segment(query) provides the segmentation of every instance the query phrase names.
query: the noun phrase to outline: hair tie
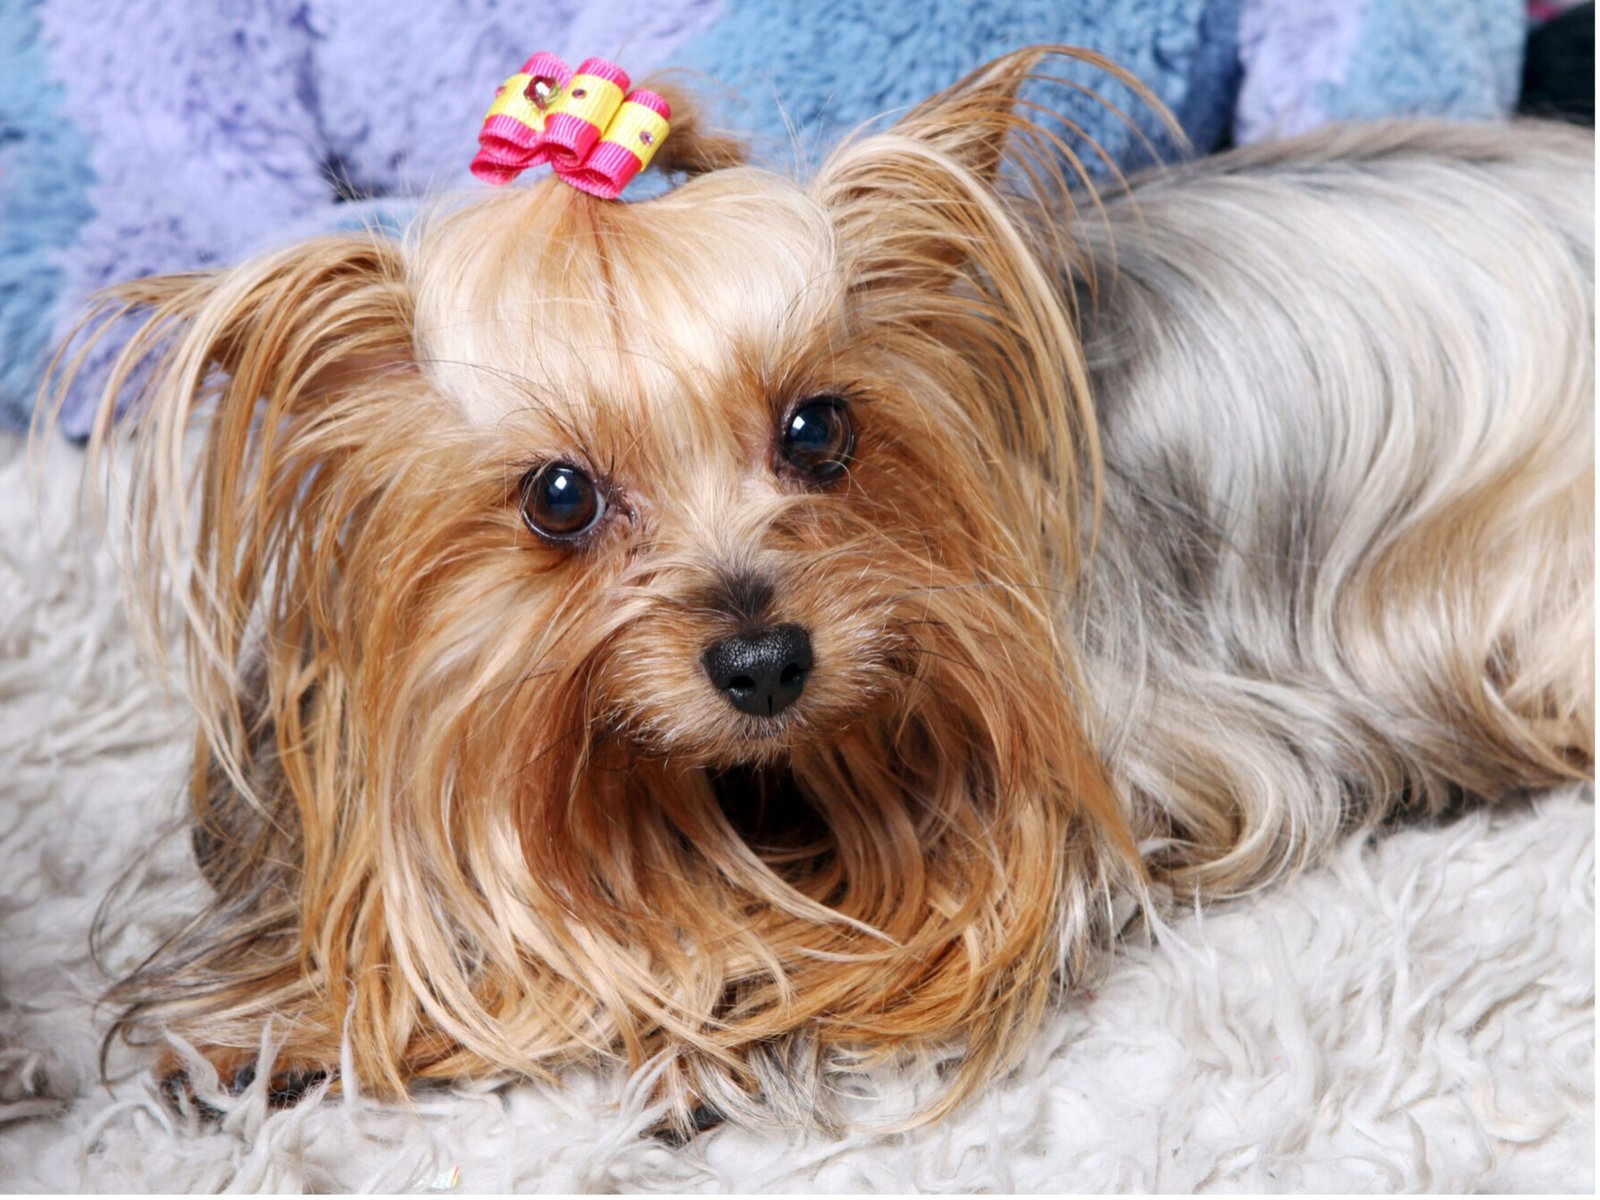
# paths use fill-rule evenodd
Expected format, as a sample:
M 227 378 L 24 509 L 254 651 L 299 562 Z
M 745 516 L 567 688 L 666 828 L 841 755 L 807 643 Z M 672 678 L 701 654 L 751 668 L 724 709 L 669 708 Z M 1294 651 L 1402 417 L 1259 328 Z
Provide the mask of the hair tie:
M 519 72 L 502 83 L 479 131 L 480 150 L 470 166 L 474 176 L 496 186 L 509 183 L 525 169 L 548 163 L 560 179 L 580 190 L 604 199 L 614 199 L 651 160 L 669 131 L 670 106 L 664 98 L 649 90 L 631 90 L 628 73 L 606 59 L 586 58 L 574 73 L 557 55 L 541 52 L 531 57 Z

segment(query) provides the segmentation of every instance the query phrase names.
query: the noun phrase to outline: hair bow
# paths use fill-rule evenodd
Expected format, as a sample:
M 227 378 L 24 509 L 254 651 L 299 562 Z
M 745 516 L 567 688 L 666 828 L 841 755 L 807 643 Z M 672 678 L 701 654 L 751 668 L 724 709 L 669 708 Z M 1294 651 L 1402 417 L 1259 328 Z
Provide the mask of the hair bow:
M 560 178 L 577 189 L 604 199 L 614 199 L 649 162 L 669 130 L 670 107 L 664 98 L 647 90 L 629 91 L 630 77 L 617 65 L 600 58 L 585 59 L 574 73 L 560 57 L 542 51 L 531 58 L 501 86 L 479 133 L 480 150 L 470 167 L 476 177 L 494 185 L 506 184 L 528 167 L 549 163 Z

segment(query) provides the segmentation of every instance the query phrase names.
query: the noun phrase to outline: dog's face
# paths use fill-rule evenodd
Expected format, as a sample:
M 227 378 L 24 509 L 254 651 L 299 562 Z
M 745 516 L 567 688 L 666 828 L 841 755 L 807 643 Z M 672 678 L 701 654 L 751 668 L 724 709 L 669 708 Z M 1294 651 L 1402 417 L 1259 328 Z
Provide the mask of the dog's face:
M 1080 540 L 1083 371 L 1050 241 L 995 184 L 1017 70 L 966 87 L 838 153 L 808 186 L 744 167 L 717 171 L 635 206 L 595 202 L 553 181 L 499 195 L 433 220 L 402 249 L 356 238 L 290 251 L 215 282 L 147 295 L 186 327 L 145 422 L 152 448 L 178 435 L 213 360 L 230 372 L 209 425 L 189 625 L 206 746 L 196 772 L 232 776 L 201 801 L 201 819 L 227 832 L 214 846 L 219 903 L 281 895 L 282 992 L 312 963 L 302 1056 L 328 1053 L 349 1013 L 361 1072 L 380 1083 L 610 1054 L 671 1060 L 686 1097 L 785 1103 L 772 1061 L 965 1035 L 974 1079 L 1002 1056 L 1005 1032 L 1039 1010 L 1066 945 L 1084 945 L 1126 839 L 1079 722 L 1074 665 L 1058 627 Z M 238 968 L 220 949 L 191 960 L 185 994 L 165 1009 L 212 1041 L 256 1038 Z M 214 811 L 244 788 L 275 819 L 254 825 Z M 178 486 L 156 470 L 143 486 L 150 513 L 178 502 Z
M 825 211 L 796 186 L 755 171 L 719 171 L 647 206 L 588 205 L 556 185 L 499 199 L 447 220 L 419 245 L 410 265 L 417 284 L 416 346 L 439 416 L 463 450 L 462 468 L 501 488 L 491 505 L 474 496 L 460 517 L 500 546 L 451 570 L 462 598 L 493 591 L 498 612 L 481 649 L 510 642 L 505 671 L 541 670 L 544 683 L 504 699 L 502 733 L 531 720 L 541 736 L 560 735 L 552 720 L 601 735 L 612 754 L 649 755 L 687 771 L 765 764 L 820 748 L 844 728 L 902 704 L 917 670 L 907 614 L 939 572 L 908 577 L 950 517 L 924 501 L 938 466 L 937 427 L 960 415 L 938 413 L 938 396 L 918 421 L 902 370 L 852 324 L 847 284 Z
M 998 439 L 992 410 L 1003 405 L 956 353 L 918 326 L 910 297 L 877 297 L 862 289 L 826 207 L 793 183 L 742 169 L 706 176 L 647 206 L 589 205 L 556 184 L 477 206 L 425 236 L 407 264 L 417 298 L 414 340 L 439 437 L 415 450 L 438 465 L 439 487 L 413 480 L 387 490 L 434 533 L 447 561 L 413 568 L 437 582 L 403 599 L 420 681 L 459 697 L 482 690 L 497 697 L 471 724 L 536 751 L 538 738 L 599 736 L 613 756 L 652 756 L 680 772 L 762 765 L 822 754 L 841 738 L 945 704 L 975 708 L 992 648 L 1024 641 L 1049 664 L 1047 604 L 1025 590 L 1050 584 L 1031 539 L 1021 548 L 1013 527 L 1029 485 Z M 375 528 L 374 552 L 387 561 L 404 550 Z M 472 652 L 460 644 L 462 625 L 475 626 Z

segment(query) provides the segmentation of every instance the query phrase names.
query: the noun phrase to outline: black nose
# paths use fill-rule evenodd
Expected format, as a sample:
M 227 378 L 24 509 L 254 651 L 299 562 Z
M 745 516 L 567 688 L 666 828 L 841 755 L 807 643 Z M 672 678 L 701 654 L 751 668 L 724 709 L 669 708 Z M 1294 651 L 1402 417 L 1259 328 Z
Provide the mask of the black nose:
M 704 665 L 713 683 L 739 711 L 758 716 L 774 716 L 788 707 L 801 695 L 812 664 L 811 642 L 807 631 L 799 625 L 785 624 L 750 634 L 726 638 L 711 645 L 703 656 Z

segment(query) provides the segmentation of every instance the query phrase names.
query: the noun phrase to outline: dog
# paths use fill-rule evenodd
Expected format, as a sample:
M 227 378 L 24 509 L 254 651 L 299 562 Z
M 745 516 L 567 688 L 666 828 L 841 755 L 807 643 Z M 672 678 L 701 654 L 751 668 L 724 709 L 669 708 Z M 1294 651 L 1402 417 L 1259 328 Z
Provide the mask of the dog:
M 738 146 L 703 129 L 680 97 L 658 164 L 683 182 L 645 202 L 601 201 L 553 178 L 447 205 L 400 240 L 352 233 L 291 246 L 229 270 L 143 280 L 114 290 L 110 304 L 146 314 L 108 384 L 91 452 L 131 440 L 129 574 L 151 638 L 176 613 L 198 730 L 190 788 L 194 853 L 214 898 L 112 991 L 122 1036 L 175 1035 L 238 1084 L 270 1030 L 277 1095 L 341 1068 L 371 1094 L 401 1096 L 414 1081 L 554 1075 L 575 1062 L 653 1069 L 674 1130 L 719 1120 L 830 1122 L 830 1081 L 901 1055 L 944 1055 L 946 1091 L 917 1118 L 933 1120 L 1008 1066 L 1061 992 L 1091 981 L 1133 904 L 1248 893 L 1315 859 L 1346 831 L 1593 777 L 1593 145 L 1589 133 L 1554 125 L 1401 123 L 1333 129 L 1091 186 L 1082 149 L 1035 121 L 1019 90 L 1064 54 L 1116 71 L 1086 52 L 1042 46 L 1002 57 L 882 129 L 852 137 L 801 183 L 742 163 Z

